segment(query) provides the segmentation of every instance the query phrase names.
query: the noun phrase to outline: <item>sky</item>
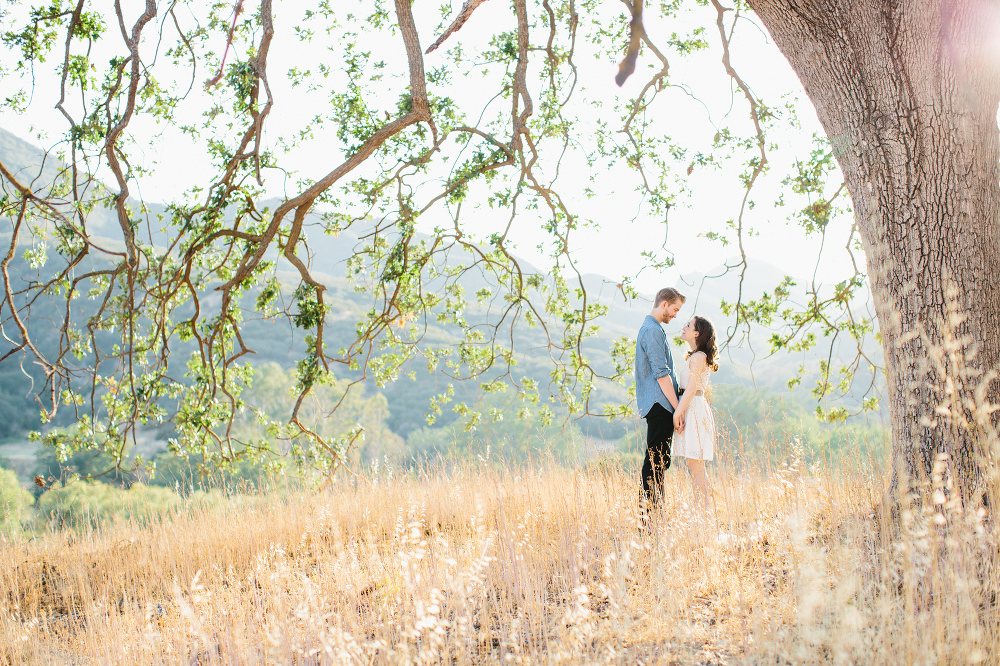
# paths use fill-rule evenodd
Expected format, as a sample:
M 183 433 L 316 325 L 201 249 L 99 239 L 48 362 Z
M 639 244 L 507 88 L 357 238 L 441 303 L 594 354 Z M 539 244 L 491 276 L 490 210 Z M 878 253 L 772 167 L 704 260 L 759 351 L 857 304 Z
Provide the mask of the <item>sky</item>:
M 597 178 L 595 198 L 569 202 L 601 225 L 599 229 L 578 229 L 573 258 L 581 272 L 602 274 L 612 279 L 635 274 L 641 265 L 641 251 L 662 246 L 671 252 L 677 265 L 665 272 L 643 271 L 634 282 L 645 293 L 677 282 L 681 275 L 709 272 L 737 254 L 733 246 L 723 247 L 704 238 L 705 231 L 721 231 L 726 221 L 738 215 L 744 192 L 736 181 L 739 163 L 717 170 L 697 169 L 686 179 L 690 194 L 670 210 L 667 227 L 644 213 L 632 191 L 636 178 L 612 171 Z M 747 254 L 801 280 L 815 276 L 820 283 L 833 284 L 854 273 L 845 249 L 852 222 L 845 216 L 831 224 L 826 239 L 808 238 L 786 219 L 793 209 L 772 206 L 779 196 L 781 176 L 796 158 L 805 158 L 812 149 L 811 135 L 822 130 L 794 74 L 763 29 L 748 19 L 740 22 L 733 44 L 733 62 L 758 96 L 775 107 L 798 95 L 797 111 L 802 130 L 779 131 L 771 138 L 780 148 L 768 152 L 773 171 L 752 195 L 757 205 L 745 215 L 756 234 L 744 240 Z M 654 108 L 664 128 L 676 141 L 696 147 L 706 145 L 718 129 L 727 125 L 745 132 L 748 127 L 746 102 L 723 73 L 712 7 L 698 7 L 693 14 L 660 23 L 647 14 L 647 32 L 662 47 L 670 32 L 683 33 L 700 23 L 710 26 L 705 37 L 714 48 L 689 58 L 671 57 L 671 80 L 689 82 L 688 92 L 674 91 Z M 292 67 L 324 63 L 337 70 L 338 45 L 321 33 L 308 44 L 297 40 L 289 28 L 314 1 L 275 1 L 276 32 L 269 58 L 269 70 L 277 100 L 264 141 L 273 145 L 280 128 L 293 128 L 306 122 L 327 103 L 322 95 L 287 86 L 280 77 Z M 150 201 L 168 202 L 212 174 L 189 140 L 175 129 L 139 119 L 134 127 L 159 135 L 136 159 L 157 172 L 139 181 L 137 194 Z M 59 91 L 38 77 L 30 112 L 20 116 L 0 110 L 0 127 L 32 141 L 40 129 L 54 143 L 66 125 L 54 107 Z M 460 43 L 468 50 L 477 49 L 498 27 L 513 30 L 516 23 L 508 2 L 491 0 L 480 6 L 466 25 L 442 48 L 424 58 L 428 71 L 446 62 L 446 48 Z M 582 85 L 591 98 L 611 102 L 617 95 L 634 96 L 644 84 L 644 66 L 652 61 L 645 53 L 636 74 L 619 90 L 613 81 L 618 62 L 599 58 L 578 46 Z M 316 179 L 333 169 L 343 158 L 330 129 L 290 155 L 300 175 Z M 417 1 L 414 10 L 423 49 L 433 41 L 440 14 L 436 5 Z M 546 260 L 533 249 L 543 234 L 527 216 L 520 232 L 517 252 L 536 264 Z M 483 208 L 466 218 L 486 232 L 505 222 L 507 213 Z M 470 108 L 484 107 L 495 89 L 461 81 Z M 405 59 L 401 39 L 375 46 L 391 68 Z M 266 174 L 269 195 L 295 195 L 295 185 L 277 173 Z M 590 173 L 571 158 L 560 175 L 561 181 L 586 180 Z M 163 46 L 148 38 L 142 45 L 143 59 L 163 58 Z M 621 3 L 603 3 L 607 21 L 626 21 Z M 194 122 L 210 100 L 206 99 L 182 113 L 181 122 Z M 402 91 L 395 82 L 387 82 L 385 94 L 392 100 Z M 197 71 L 194 94 L 201 94 L 201 83 L 212 73 Z M 186 87 L 190 73 L 178 71 L 175 82 Z M 5 22 L 9 25 L 22 8 L 16 8 Z M 460 0 L 452 1 L 452 12 L 461 6 Z M 138 14 L 137 3 L 125 11 Z M 188 19 L 178 5 L 179 20 Z M 430 227 L 438 220 L 431 218 L 423 222 Z M 358 3 L 361 12 L 368 3 Z

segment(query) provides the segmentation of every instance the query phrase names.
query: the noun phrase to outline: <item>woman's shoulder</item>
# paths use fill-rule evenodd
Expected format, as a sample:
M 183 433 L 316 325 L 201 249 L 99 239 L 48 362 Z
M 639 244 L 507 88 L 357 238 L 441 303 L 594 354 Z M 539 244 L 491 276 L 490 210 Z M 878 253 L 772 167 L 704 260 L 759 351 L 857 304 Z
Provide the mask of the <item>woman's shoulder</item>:
M 701 351 L 695 351 L 690 356 L 688 360 L 690 367 L 697 369 L 701 369 L 707 365 L 707 355 Z

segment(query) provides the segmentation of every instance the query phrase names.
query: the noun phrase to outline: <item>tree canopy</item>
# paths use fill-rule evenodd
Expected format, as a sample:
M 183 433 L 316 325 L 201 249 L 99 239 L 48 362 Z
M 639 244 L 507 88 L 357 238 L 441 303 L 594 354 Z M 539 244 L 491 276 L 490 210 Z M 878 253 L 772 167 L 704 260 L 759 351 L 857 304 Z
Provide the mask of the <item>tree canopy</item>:
M 8 345 L 0 362 L 38 365 L 44 419 L 72 409 L 79 426 L 50 436 L 55 447 L 121 452 L 143 425 L 171 420 L 176 450 L 220 464 L 270 453 L 267 441 L 239 437 L 239 413 L 264 407 L 244 402 L 255 350 L 243 335 L 249 319 L 285 320 L 305 335 L 305 351 L 297 365 L 297 399 L 288 418 L 299 455 L 332 470 L 345 460 L 356 432 L 331 436 L 302 407 L 319 387 L 348 387 L 338 376 L 391 381 L 416 360 L 458 379 L 478 378 L 487 393 L 512 384 L 543 419 L 552 419 L 551 397 L 568 416 L 594 414 L 614 418 L 631 413 L 628 393 L 601 390 L 631 384 L 632 340 L 623 337 L 610 351 L 609 362 L 595 365 L 588 342 L 608 310 L 588 289 L 574 257 L 576 239 L 589 227 L 614 236 L 630 233 L 628 219 L 655 219 L 669 231 L 671 210 L 682 205 L 693 172 L 735 164 L 733 188 L 743 193 L 729 220 L 703 229 L 706 236 L 739 255 L 726 268 L 743 276 L 749 266 L 743 243 L 754 231 L 758 190 L 780 148 L 777 137 L 798 123 L 794 103 L 761 99 L 732 51 L 740 31 L 774 30 L 768 3 L 685 2 L 513 0 L 503 22 L 476 23 L 485 0 L 428 5 L 406 2 L 245 3 L 147 2 L 143 8 L 85 0 L 14 4 L 3 19 L 5 113 L 27 113 L 53 101 L 65 124 L 53 133 L 51 161 L 31 174 L 0 166 L 4 192 L 0 212 L 11 228 L 3 269 L 2 327 Z M 882 369 L 862 344 L 877 331 L 874 318 L 854 306 L 869 287 L 857 222 L 849 220 L 838 146 L 818 136 L 812 153 L 775 177 L 803 234 L 824 236 L 833 221 L 849 226 L 848 251 L 859 256 L 834 290 L 808 285 L 806 302 L 791 303 L 791 277 L 764 294 L 737 294 L 723 303 L 729 343 L 738 345 L 753 325 L 774 326 L 771 351 L 811 349 L 823 338 L 854 340 L 858 354 L 842 369 L 821 362 L 816 395 L 847 391 L 858 376 L 868 388 Z M 671 104 L 695 95 L 689 82 L 674 79 L 672 63 L 710 52 L 732 94 L 733 113 L 709 135 L 693 138 L 671 123 Z M 328 268 L 314 247 L 345 232 L 359 239 L 345 270 L 369 306 L 357 314 L 351 343 L 331 350 Z M 141 156 L 163 136 L 190 143 L 192 169 L 211 168 L 182 195 L 158 208 L 142 197 L 142 179 L 172 176 Z M 614 285 L 623 298 L 636 298 L 635 275 L 673 264 L 669 242 L 649 243 L 641 265 Z M 517 371 L 527 347 L 542 349 L 552 366 L 548 386 Z M 293 157 L 306 149 L 324 155 L 325 174 L 302 178 Z M 589 202 L 610 196 L 623 213 L 611 222 L 593 217 Z M 431 410 L 472 411 L 444 391 L 428 397 Z M 273 71 L 276 43 L 297 55 L 288 71 Z M 594 74 L 607 63 L 620 63 L 615 81 Z M 537 267 L 522 258 L 525 246 L 545 261 Z M 849 415 L 842 406 L 823 415 L 838 420 Z

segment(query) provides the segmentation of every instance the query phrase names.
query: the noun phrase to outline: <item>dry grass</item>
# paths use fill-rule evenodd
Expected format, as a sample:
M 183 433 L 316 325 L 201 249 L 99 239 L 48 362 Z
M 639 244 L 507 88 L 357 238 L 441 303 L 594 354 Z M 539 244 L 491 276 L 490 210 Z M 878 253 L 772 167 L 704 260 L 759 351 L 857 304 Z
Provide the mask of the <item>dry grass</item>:
M 723 462 L 712 467 L 719 526 L 694 516 L 686 504 L 691 491 L 684 470 L 670 470 L 663 509 L 644 531 L 638 526 L 637 472 L 607 461 L 580 469 L 467 469 L 347 482 L 323 494 L 279 493 L 256 499 L 234 498 L 219 509 L 191 510 L 147 527 L 127 522 L 84 534 L 54 531 L 34 540 L 0 545 L 0 663 L 176 664 L 476 663 L 501 661 L 535 663 L 966 663 L 993 659 L 1000 651 L 995 591 L 999 577 L 991 567 L 999 544 L 990 524 L 948 499 L 946 479 L 927 489 L 926 508 L 903 511 L 894 529 L 880 507 L 884 475 L 778 467 L 767 474 L 733 473 Z

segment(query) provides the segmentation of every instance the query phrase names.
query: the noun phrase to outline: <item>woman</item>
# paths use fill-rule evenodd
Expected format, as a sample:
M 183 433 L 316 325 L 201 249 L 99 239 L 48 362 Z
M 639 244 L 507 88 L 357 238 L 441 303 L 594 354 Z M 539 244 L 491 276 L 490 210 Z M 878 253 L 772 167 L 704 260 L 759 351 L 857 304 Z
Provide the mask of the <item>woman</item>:
M 713 413 L 706 399 L 706 395 L 710 387 L 709 374 L 718 370 L 717 356 L 718 352 L 714 327 L 708 319 L 695 315 L 683 328 L 680 339 L 687 342 L 688 348 L 686 367 L 682 367 L 679 379 L 680 386 L 684 391 L 674 415 L 675 431 L 671 454 L 675 457 L 685 457 L 692 476 L 695 505 L 709 510 L 711 490 L 704 463 L 713 459 L 716 433 Z

